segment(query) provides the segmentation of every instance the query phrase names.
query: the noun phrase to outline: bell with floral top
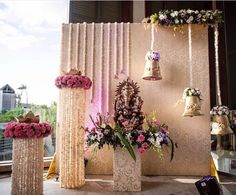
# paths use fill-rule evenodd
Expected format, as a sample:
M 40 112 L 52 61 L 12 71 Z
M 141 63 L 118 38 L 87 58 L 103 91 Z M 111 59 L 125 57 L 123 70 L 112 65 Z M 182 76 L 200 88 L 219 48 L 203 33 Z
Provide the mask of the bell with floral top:
M 159 62 L 160 56 L 158 52 L 154 51 L 148 51 L 145 57 L 146 62 L 145 65 L 144 69 L 144 73 L 142 77 L 145 80 L 161 80 L 162 78 L 160 70 Z
M 200 99 L 201 94 L 200 90 L 197 88 L 186 88 L 184 91 L 183 96 L 183 100 L 185 103 L 185 109 L 183 115 L 183 116 L 187 116 L 191 117 L 195 116 L 199 116 L 204 115 L 200 113 L 201 109 L 201 102 L 200 104 L 201 99 L 201 97 Z
M 230 127 L 228 118 L 229 112 L 229 110 L 227 106 L 214 106 L 210 112 L 211 118 L 211 125 L 212 129 L 211 134 L 220 135 L 230 134 L 233 133 L 232 129 Z

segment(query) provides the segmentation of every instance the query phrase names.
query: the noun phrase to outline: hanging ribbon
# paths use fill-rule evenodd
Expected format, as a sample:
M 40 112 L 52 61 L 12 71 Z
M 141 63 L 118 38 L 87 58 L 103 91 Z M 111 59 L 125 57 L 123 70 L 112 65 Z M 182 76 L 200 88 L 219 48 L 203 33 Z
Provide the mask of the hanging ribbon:
M 193 77 L 192 72 L 193 74 L 192 59 L 192 31 L 191 24 L 189 24 L 188 27 L 188 35 L 189 51 L 189 71 L 190 83 L 190 87 L 193 87 Z
M 107 79 L 106 84 L 107 84 L 106 86 L 107 90 L 106 97 L 106 112 L 109 113 L 109 108 L 110 110 L 109 105 L 110 89 L 110 23 L 108 23 L 107 38 L 107 77 L 106 81 Z
M 71 22 L 69 25 L 69 39 L 68 54 L 68 61 L 67 68 L 67 72 L 69 72 L 72 67 L 72 36 L 73 30 L 72 32 L 73 25 Z
M 129 71 L 130 65 L 130 23 L 127 23 L 127 31 L 126 29 L 127 35 L 127 50 L 126 55 L 127 53 L 127 62 L 126 73 L 128 79 L 130 75 L 129 76 L 130 72 L 130 69 Z
M 151 31 L 151 51 L 153 51 L 154 47 L 154 43 L 155 39 L 154 41 L 155 37 L 154 30 L 155 30 L 155 26 L 153 25 L 152 24 Z
M 95 41 L 95 25 L 96 24 L 92 23 L 92 27 L 91 38 L 91 79 L 93 84 L 92 84 L 91 88 L 90 99 L 91 103 L 93 103 L 94 95 L 94 55 L 95 43 L 94 45 Z
M 83 39 L 83 63 L 82 72 L 85 76 L 86 74 L 86 52 L 87 54 L 86 50 L 86 46 L 87 40 L 86 41 L 87 29 L 87 23 L 84 22 L 83 25 L 84 23 L 84 31 L 83 36 L 84 34 Z
M 117 22 L 115 22 L 114 25 L 114 32 L 115 30 L 114 35 L 114 78 L 117 79 L 118 79 L 117 70 Z
M 215 60 L 216 76 L 216 85 L 217 97 L 217 101 L 218 105 L 222 105 L 221 97 L 220 82 L 219 67 L 219 61 L 218 46 L 218 39 L 219 35 L 218 26 L 217 23 L 214 27 L 214 38 L 215 54 Z
M 102 110 L 103 96 L 103 28 L 104 30 L 103 25 L 103 23 L 101 23 L 100 26 L 100 75 L 99 73 L 100 79 L 100 101 L 99 99 L 100 103 L 99 112 L 102 113 L 103 109 Z
M 124 23 L 122 22 L 120 26 L 120 73 L 123 74 L 124 72 L 123 56 L 124 41 Z
M 79 70 L 79 58 L 80 52 L 79 48 L 80 42 L 79 44 L 80 34 L 80 25 L 78 22 L 76 25 L 76 33 L 77 31 L 76 36 L 76 65 L 75 69 L 78 70 Z

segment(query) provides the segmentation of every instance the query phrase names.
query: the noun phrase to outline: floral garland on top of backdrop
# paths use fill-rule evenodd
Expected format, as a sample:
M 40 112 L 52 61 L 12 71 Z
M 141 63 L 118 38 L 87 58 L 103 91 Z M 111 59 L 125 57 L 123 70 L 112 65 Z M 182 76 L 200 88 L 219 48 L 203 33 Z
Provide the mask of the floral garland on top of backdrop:
M 223 22 L 223 20 L 222 11 L 216 10 L 200 10 L 182 9 L 178 11 L 174 10 L 162 10 L 157 13 L 152 14 L 150 17 L 144 18 L 142 22 L 146 24 L 157 24 L 167 26 L 178 26 L 186 24 L 200 24 L 212 26 Z
M 86 90 L 91 88 L 92 84 L 92 82 L 89 77 L 85 76 L 82 76 L 80 71 L 79 71 L 72 69 L 69 72 L 64 75 L 60 76 L 57 77 L 55 81 L 55 85 L 59 88 L 84 88 Z
M 46 137 L 51 134 L 53 130 L 51 126 L 47 123 L 39 123 L 39 117 L 38 115 L 34 116 L 34 115 L 31 111 L 27 113 L 25 117 L 22 116 L 18 117 L 18 122 L 11 122 L 7 124 L 6 128 L 3 133 L 4 137 L 15 138 L 39 138 Z

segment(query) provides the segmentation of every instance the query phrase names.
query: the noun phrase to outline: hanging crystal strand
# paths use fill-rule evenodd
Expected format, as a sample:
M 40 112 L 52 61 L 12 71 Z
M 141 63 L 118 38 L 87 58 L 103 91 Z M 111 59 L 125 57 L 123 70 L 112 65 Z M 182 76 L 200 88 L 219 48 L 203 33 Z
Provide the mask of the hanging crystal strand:
M 85 76 L 86 74 L 86 42 L 87 28 L 87 23 L 86 22 L 82 23 L 84 24 L 84 28 L 83 41 L 83 65 L 82 72 Z
M 110 23 L 108 23 L 107 36 L 107 77 L 106 81 L 107 79 L 106 85 L 107 83 L 106 87 L 107 91 L 106 96 L 106 111 L 108 114 L 110 109 L 109 106 L 110 90 L 110 40 L 111 42 L 110 37 Z
M 69 39 L 68 54 L 68 58 L 67 71 L 69 72 L 72 67 L 72 63 L 71 65 L 72 61 L 72 32 L 73 34 L 72 29 L 73 25 L 71 22 L 69 25 Z
M 61 27 L 61 44 L 60 59 L 61 62 L 60 66 L 60 70 L 59 70 L 61 75 L 62 71 L 63 73 L 63 68 L 67 67 L 67 65 L 61 63 L 63 63 L 63 57 L 65 56 L 63 56 L 65 45 L 64 38 L 65 24 L 63 23 Z
M 189 42 L 188 40 L 189 46 L 189 66 L 190 82 L 190 87 L 193 87 L 193 77 L 192 73 L 193 74 L 192 59 L 192 33 L 191 24 L 188 24 L 188 38 Z
M 130 76 L 130 69 L 129 71 L 130 67 L 130 23 L 127 23 L 127 31 L 126 29 L 127 33 L 127 52 L 126 50 L 127 58 L 127 68 L 126 66 L 127 69 L 126 70 L 127 78 L 131 77 Z
M 120 26 L 120 30 L 121 28 L 120 33 L 120 73 L 123 74 L 124 72 L 124 66 L 123 62 L 124 64 L 123 60 L 124 62 L 123 57 L 124 42 L 124 23 L 122 22 Z
M 80 52 L 79 48 L 80 44 L 79 45 L 80 39 L 80 23 L 77 23 L 76 26 L 76 62 L 75 67 L 76 65 L 75 69 L 78 70 L 79 70 L 79 60 Z
M 153 51 L 154 47 L 154 43 L 155 39 L 154 41 L 155 37 L 155 33 L 154 35 L 155 31 L 154 33 L 155 29 L 155 28 L 154 24 L 152 24 L 151 31 L 151 51 Z
M 115 30 L 114 35 L 114 78 L 117 79 L 118 79 L 117 68 L 117 33 L 118 29 L 117 26 L 117 22 L 115 22 L 114 25 L 114 32 Z
M 92 23 L 92 27 L 91 38 L 91 66 L 90 64 L 91 70 L 91 77 L 92 83 L 93 83 L 91 87 L 90 98 L 91 103 L 93 103 L 94 95 L 94 52 L 95 44 L 94 46 L 95 40 L 95 25 L 96 24 Z
M 219 36 L 218 25 L 217 23 L 214 27 L 214 36 L 215 34 L 214 38 L 215 54 L 215 60 L 216 76 L 216 82 L 217 98 L 218 96 L 217 101 L 218 105 L 222 105 L 221 95 L 220 84 L 219 66 L 219 61 L 218 46 L 218 38 Z
M 102 105 L 103 103 L 103 23 L 101 23 L 100 28 L 100 75 L 99 73 L 100 79 L 100 103 L 99 112 L 102 113 L 103 111 Z

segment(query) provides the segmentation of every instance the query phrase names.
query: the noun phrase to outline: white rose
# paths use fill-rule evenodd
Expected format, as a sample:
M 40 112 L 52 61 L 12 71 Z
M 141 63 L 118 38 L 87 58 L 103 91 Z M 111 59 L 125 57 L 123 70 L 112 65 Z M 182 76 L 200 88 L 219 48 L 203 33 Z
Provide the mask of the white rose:
M 219 111 L 218 114 L 221 115 L 223 114 L 222 111 Z
M 187 12 L 189 14 L 193 13 L 192 12 L 192 10 L 188 9 Z
M 178 16 L 178 11 L 174 11 L 175 15 Z
M 175 17 L 175 13 L 173 11 L 170 15 L 172 15 L 170 16 L 174 18 Z
M 191 92 L 194 93 L 196 91 L 193 89 L 191 89 Z
M 162 13 L 159 17 L 160 21 L 161 20 L 165 19 L 165 17 Z
M 179 24 L 179 20 L 177 19 L 176 18 L 174 22 L 176 23 L 174 24 Z

